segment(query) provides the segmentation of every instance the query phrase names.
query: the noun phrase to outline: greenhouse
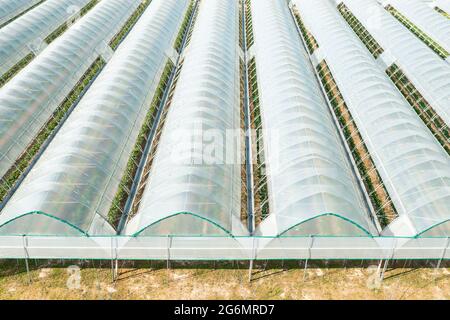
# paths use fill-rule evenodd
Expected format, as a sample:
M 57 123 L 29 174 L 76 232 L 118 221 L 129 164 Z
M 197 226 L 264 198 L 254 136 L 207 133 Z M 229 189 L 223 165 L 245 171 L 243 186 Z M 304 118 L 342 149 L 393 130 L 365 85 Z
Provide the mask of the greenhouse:
M 79 10 L 75 8 L 81 7 L 87 4 L 90 0 L 49 0 L 6 26 L 0 29 L 0 41 L 2 45 L 0 49 L 0 75 L 3 75 L 19 62 L 26 64 L 24 60 L 29 54 L 36 55 L 44 48 L 46 44 L 44 39 Z
M 439 47 L 439 51 L 445 55 L 444 59 L 448 59 L 450 55 L 450 26 L 447 19 L 441 15 L 435 10 L 422 0 L 389 0 L 383 4 L 385 5 L 389 5 L 400 14 L 393 13 L 401 21 L 408 26 L 408 29 L 416 29 L 416 32 L 423 32 L 425 37 L 424 41 L 436 42 L 436 46 Z
M 307 0 L 48 0 L 44 1 L 0 0 L 0 259 L 81 259 L 112 260 L 173 260 L 307 260 L 312 259 L 365 260 L 450 259 L 450 78 L 447 1 Z
M 110 59 L 111 51 L 107 44 L 125 22 L 139 4 L 138 0 L 128 3 L 118 0 L 103 1 L 59 39 L 54 42 L 40 55 L 35 59 L 21 72 L 4 86 L 0 92 L 0 117 L 3 122 L 0 131 L 2 138 L 0 142 L 0 176 L 6 177 L 2 184 L 2 189 L 13 188 L 15 181 L 14 169 L 25 170 L 57 126 L 67 114 L 86 86 L 99 70 L 101 66 L 101 61 Z
M 399 216 L 389 227 L 384 230 L 384 234 L 404 236 L 416 236 L 424 233 L 443 236 L 448 233 L 448 210 L 450 202 L 450 157 L 439 144 L 389 80 L 375 60 L 371 58 L 368 51 L 330 3 L 322 2 L 313 4 L 305 0 L 295 0 L 295 4 L 303 14 L 304 22 L 319 43 L 319 49 L 327 62 L 339 89 L 351 112 L 387 190 L 392 196 L 392 201 Z M 314 12 L 320 19 L 314 18 Z
M 30 10 L 34 7 L 40 4 L 43 0 L 17 0 L 13 1 L 9 0 L 0 0 L 0 28 L 7 24 L 16 18 Z
M 305 51 L 301 44 L 295 25 L 290 16 L 289 8 L 280 2 L 254 1 L 252 5 L 252 14 L 255 56 L 261 108 L 263 138 L 271 136 L 271 131 L 278 130 L 278 143 L 266 143 L 267 148 L 264 152 L 268 165 L 267 172 L 269 199 L 269 215 L 260 225 L 256 233 L 269 236 L 310 234 L 329 235 L 366 235 L 377 234 L 377 230 L 371 220 L 368 205 L 351 164 L 344 150 L 344 145 L 321 93 Z
M 365 0 L 359 1 L 345 0 L 348 9 L 354 16 L 354 21 L 360 21 L 374 39 L 386 52 L 381 55 L 380 60 L 385 66 L 388 74 L 414 109 L 448 152 L 450 152 L 450 110 L 447 105 L 450 100 L 450 70 L 447 62 L 443 60 L 415 36 L 407 30 L 385 10 L 378 5 L 375 0 Z M 380 28 L 371 22 L 373 12 L 376 12 L 380 23 L 384 28 Z M 396 72 L 391 74 L 391 70 Z
M 134 235 L 243 235 L 248 234 L 239 217 L 241 202 L 241 166 L 237 164 L 228 164 L 216 154 L 211 155 L 211 159 L 204 159 L 209 155 L 202 148 L 202 133 L 207 134 L 208 130 L 217 130 L 211 134 L 225 134 L 227 129 L 239 128 L 239 43 L 238 34 L 240 22 L 237 15 L 239 7 L 237 1 L 217 0 L 200 2 L 188 49 L 183 57 L 182 68 L 176 83 L 163 128 L 146 186 L 133 217 L 127 223 L 125 234 Z M 218 155 L 222 152 L 231 152 L 222 140 L 216 147 Z M 204 36 L 206 32 L 210 33 L 209 37 Z M 183 135 L 182 139 L 176 135 Z M 176 160 L 170 161 L 176 156 Z
M 164 2 L 154 2 L 135 27 L 136 32 L 128 37 L 79 103 L 76 108 L 5 207 L 0 217 L 0 234 L 37 234 L 58 235 L 73 234 L 100 235 L 115 234 L 114 230 L 108 222 L 108 212 L 120 181 L 120 173 L 124 172 L 136 139 L 145 117 L 146 109 L 150 104 L 167 60 L 166 51 L 172 47 L 180 24 L 180 20 L 187 7 L 187 1 L 172 0 Z M 68 226 L 72 226 L 74 230 L 68 230 Z

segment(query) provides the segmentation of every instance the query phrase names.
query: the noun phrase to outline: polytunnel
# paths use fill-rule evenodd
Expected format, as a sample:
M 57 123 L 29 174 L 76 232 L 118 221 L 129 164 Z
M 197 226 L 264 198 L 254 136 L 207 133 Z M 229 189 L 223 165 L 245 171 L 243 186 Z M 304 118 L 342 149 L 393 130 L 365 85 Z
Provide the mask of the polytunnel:
M 122 175 L 126 174 L 127 164 L 134 147 L 137 137 L 156 91 L 165 66 L 169 58 L 167 54 L 173 46 L 187 8 L 188 0 L 153 0 L 128 36 L 82 99 L 64 125 L 4 208 L 0 217 L 0 234 L 44 234 L 61 235 L 79 233 L 87 235 L 111 235 L 116 233 L 108 222 L 108 211 L 119 186 Z
M 0 129 L 0 178 L 4 175 L 15 162 L 18 157 L 22 155 L 44 125 L 80 80 L 87 70 L 100 57 L 106 60 L 110 55 L 109 41 L 120 29 L 139 4 L 139 0 L 125 2 L 121 0 L 103 0 L 91 11 L 74 25 L 62 36 L 53 42 L 21 72 L 7 83 L 0 91 L 0 118 L 2 122 Z
M 288 6 L 281 1 L 252 1 L 252 17 L 256 71 L 262 123 L 262 138 L 268 141 L 276 134 L 277 141 L 264 143 L 264 149 L 269 201 L 269 214 L 258 227 L 256 234 L 266 236 L 300 236 L 319 235 L 344 236 L 377 234 L 376 228 L 371 220 L 368 205 L 337 130 L 310 65 L 306 52 L 302 45 Z
M 0 30 L 0 75 L 2 75 L 24 58 L 30 53 L 37 54 L 45 48 L 45 38 L 91 0 L 48 0 L 38 7 L 17 19 Z M 74 13 L 74 7 L 78 9 Z
M 217 153 L 234 153 L 224 143 L 227 130 L 240 129 L 240 109 L 239 26 L 238 1 L 222 0 L 201 0 L 198 13 L 190 42 L 183 56 L 182 68 L 176 85 L 145 189 L 139 203 L 139 207 L 127 224 L 124 233 L 128 235 L 193 235 L 212 236 L 244 235 L 248 233 L 240 220 L 241 202 L 241 164 L 234 161 L 228 162 L 218 156 L 212 156 L 214 159 L 205 159 L 206 149 L 210 147 L 201 138 L 216 138 L 212 143 Z M 233 150 L 240 150 L 240 141 L 236 141 L 237 147 Z
M 4 24 L 16 17 L 27 10 L 43 1 L 41 0 L 17 0 L 13 1 L 9 0 L 0 0 L 0 28 Z
M 386 68 L 391 67 L 395 63 L 405 74 L 419 92 L 448 126 L 450 126 L 450 67 L 449 63 L 443 60 L 407 29 L 374 0 L 344 0 L 343 2 L 386 52 L 379 57 L 385 61 Z M 373 22 L 374 16 L 378 19 L 376 23 Z
M 331 3 L 324 1 L 313 2 L 304 0 L 294 0 L 307 27 L 318 42 L 319 48 L 316 57 L 324 57 L 343 97 L 365 142 L 388 192 L 400 216 L 384 231 L 385 235 L 393 234 L 400 236 L 417 236 L 425 232 L 432 233 L 431 229 L 438 227 L 435 232 L 442 236 L 449 235 L 448 223 L 444 224 L 450 217 L 450 158 L 421 120 L 408 104 L 364 46 L 341 17 Z
M 390 5 L 409 21 L 422 31 L 445 50 L 446 57 L 447 61 L 450 54 L 450 24 L 448 23 L 448 19 L 440 14 L 424 2 L 419 0 L 391 0 L 383 2 L 384 6 Z

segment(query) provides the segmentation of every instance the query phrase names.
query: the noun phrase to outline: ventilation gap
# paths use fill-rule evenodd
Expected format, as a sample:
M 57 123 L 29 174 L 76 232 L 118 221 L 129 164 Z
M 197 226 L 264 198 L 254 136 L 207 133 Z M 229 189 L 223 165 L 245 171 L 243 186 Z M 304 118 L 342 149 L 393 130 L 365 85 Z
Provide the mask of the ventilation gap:
M 429 129 L 450 156 L 450 133 L 448 127 L 427 101 L 410 81 L 401 69 L 396 64 L 392 64 L 386 71 L 387 74 L 405 98 Z
M 448 13 L 442 9 L 436 6 L 435 8 L 434 6 L 434 10 L 436 11 L 448 19 L 450 19 L 450 13 Z

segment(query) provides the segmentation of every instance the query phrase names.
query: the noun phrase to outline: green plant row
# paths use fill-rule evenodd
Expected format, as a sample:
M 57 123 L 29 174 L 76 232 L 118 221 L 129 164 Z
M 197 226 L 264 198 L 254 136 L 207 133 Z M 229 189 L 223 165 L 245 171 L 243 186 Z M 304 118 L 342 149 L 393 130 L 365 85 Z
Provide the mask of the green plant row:
M 436 114 L 431 106 L 410 81 L 401 69 L 396 64 L 392 64 L 386 71 L 387 74 L 408 102 L 413 108 L 446 151 L 450 156 L 450 132 L 444 121 Z M 437 131 L 435 127 L 439 129 L 443 128 L 442 131 Z
M 187 33 L 185 42 L 185 46 L 186 48 L 189 44 L 190 43 L 194 28 L 195 23 L 198 16 L 199 11 L 200 10 L 196 9 L 193 14 L 192 21 L 189 29 Z M 199 1 L 201 0 L 197 0 Z
M 254 179 L 255 193 L 255 211 L 260 214 L 261 220 L 264 220 L 270 213 L 269 209 L 268 194 L 267 179 L 265 169 L 266 169 L 264 155 L 264 142 L 260 128 L 261 124 L 261 115 L 256 66 L 256 61 L 253 57 L 248 64 L 248 78 L 250 103 L 251 121 L 251 128 L 256 131 L 256 166 L 254 172 Z
M 246 42 L 247 48 L 249 48 L 253 45 L 254 41 L 253 28 L 252 22 L 251 5 L 251 0 L 245 0 L 245 16 L 246 22 L 245 20 L 246 36 Z
M 2 87 L 9 81 L 26 66 L 32 61 L 35 57 L 34 53 L 31 52 L 12 67 L 4 74 L 0 77 L 0 88 Z
M 65 22 L 60 26 L 48 36 L 45 39 L 45 43 L 49 44 L 64 33 L 68 28 L 68 24 L 69 23 Z M 82 17 L 100 1 L 98 0 L 92 0 L 84 6 L 79 12 L 78 17 Z
M 375 59 L 383 53 L 383 49 L 356 17 L 353 14 L 342 1 L 338 6 L 338 10 L 349 25 L 371 53 Z
M 450 54 L 442 47 L 416 26 L 402 14 L 398 11 L 392 6 L 388 5 L 385 9 L 389 12 L 400 22 L 407 28 L 423 42 L 431 49 L 443 59 L 446 59 Z
M 182 23 L 182 25 L 180 30 L 177 36 L 174 47 L 177 52 L 180 53 L 182 44 L 186 34 L 189 30 L 189 22 L 193 13 L 194 13 L 195 4 L 194 0 L 191 0 L 191 1 L 186 14 Z
M 244 37 L 244 30 L 242 21 L 243 17 L 243 8 L 244 7 L 240 6 L 239 15 L 239 43 L 242 50 L 245 50 L 243 41 Z M 239 3 L 242 4 L 242 2 Z
M 293 11 L 298 27 L 299 27 L 304 39 L 305 39 L 308 49 L 309 53 L 312 54 L 319 46 L 316 40 L 312 34 L 309 31 L 304 24 L 298 12 L 297 11 Z
M 450 19 L 450 14 L 438 7 L 434 7 L 434 11 L 435 10 L 442 15 L 448 19 Z
M 40 1 L 22 12 L 4 23 L 0 25 L 0 29 L 2 28 L 8 24 L 12 22 L 25 14 L 38 6 L 44 2 L 46 0 L 42 0 Z
M 135 176 L 137 172 L 150 131 L 154 124 L 155 115 L 162 101 L 165 92 L 169 83 L 170 76 L 175 65 L 169 60 L 165 66 L 158 85 L 139 133 L 135 144 L 128 161 L 126 169 L 122 177 L 117 191 L 112 202 L 108 215 L 108 220 L 113 226 L 117 227 L 124 210 Z
M 122 28 L 120 30 L 113 38 L 109 43 L 110 47 L 114 50 L 116 50 L 119 45 L 133 27 L 144 12 L 151 2 L 151 0 L 144 0 L 136 9 L 126 22 Z
M 346 140 L 347 141 L 358 170 L 369 195 L 371 201 L 376 213 L 381 226 L 384 227 L 389 223 L 385 209 L 383 206 L 384 204 L 375 190 L 374 184 L 367 172 L 372 168 L 366 168 L 361 154 L 357 147 L 351 132 L 348 128 L 348 123 L 354 123 L 353 119 L 338 88 L 334 79 L 325 60 L 324 60 L 316 67 L 323 85 L 326 91 L 329 100 L 332 106 L 340 125 Z M 361 148 L 363 148 L 364 153 L 368 155 L 368 159 L 375 170 L 378 180 L 382 181 L 372 159 L 362 138 L 357 131 L 357 134 L 362 142 Z M 342 106 L 348 116 L 348 122 L 344 117 L 340 107 L 340 101 L 342 102 Z M 390 201 L 389 195 L 386 189 L 382 186 L 387 197 L 384 202 Z M 391 203 L 391 208 L 396 214 L 395 207 Z M 334 87 L 337 93 L 332 92 Z M 329 81 L 325 80 L 328 75 Z
M 84 74 L 80 80 L 66 97 L 59 107 L 55 111 L 52 116 L 42 128 L 23 154 L 17 159 L 15 163 L 2 178 L 0 181 L 0 201 L 2 201 L 8 192 L 14 185 L 34 158 L 38 153 L 44 143 L 50 136 L 62 120 L 70 108 L 81 98 L 84 93 L 84 90 L 89 86 L 91 82 L 101 70 L 105 63 L 102 58 L 98 57 L 95 61 Z

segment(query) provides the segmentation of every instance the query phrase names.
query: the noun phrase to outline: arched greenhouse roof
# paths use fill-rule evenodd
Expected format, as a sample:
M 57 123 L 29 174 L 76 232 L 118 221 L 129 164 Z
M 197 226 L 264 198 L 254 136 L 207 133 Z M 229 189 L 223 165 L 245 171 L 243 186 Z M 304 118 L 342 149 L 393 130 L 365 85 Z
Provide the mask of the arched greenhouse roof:
M 390 60 L 401 68 L 408 78 L 431 105 L 436 112 L 449 127 L 450 125 L 450 64 L 441 58 L 429 48 L 418 38 L 406 28 L 374 0 L 344 0 L 344 2 L 350 10 L 388 54 L 392 56 Z M 378 19 L 375 24 L 374 18 Z
M 252 16 L 255 54 L 262 123 L 262 136 L 266 141 L 264 150 L 268 188 L 270 214 L 259 226 L 256 234 L 273 236 L 286 235 L 368 235 L 378 233 L 371 219 L 368 206 L 339 134 L 316 80 L 305 50 L 300 42 L 300 38 L 287 6 L 281 1 L 252 1 Z M 268 142 L 276 134 L 277 141 Z
M 2 124 L 0 128 L 0 176 L 4 175 L 35 137 L 42 127 L 93 63 L 102 53 L 107 52 L 108 42 L 118 31 L 139 4 L 140 0 L 134 0 L 127 2 L 120 0 L 103 0 L 59 38 L 52 43 L 21 72 L 0 89 L 0 117 Z
M 48 0 L 43 3 L 33 10 L 20 17 L 6 26 L 0 29 L 0 75 L 2 75 L 31 52 L 38 54 L 46 45 L 44 39 L 74 14 L 73 9 L 76 8 L 79 10 L 91 0 Z
M 88 235 L 111 235 L 116 233 L 108 222 L 108 213 L 118 189 L 122 176 L 127 173 L 127 164 L 168 59 L 167 53 L 173 46 L 188 6 L 188 0 L 153 0 L 134 27 L 132 32 L 119 47 L 112 58 L 82 99 L 0 214 L 0 234 L 13 233 L 50 234 L 82 233 Z
M 390 4 L 416 26 L 434 40 L 448 52 L 450 52 L 450 25 L 447 18 L 441 15 L 425 2 L 420 0 L 391 0 L 383 2 L 384 5 Z
M 195 140 L 210 132 L 225 138 L 226 131 L 240 128 L 239 47 L 239 25 L 238 2 L 226 0 L 202 0 L 199 5 L 199 11 L 189 45 L 184 54 L 182 67 L 148 178 L 145 190 L 140 201 L 138 210 L 128 222 L 124 233 L 130 235 L 177 235 L 198 234 L 200 229 L 204 235 L 244 235 L 248 233 L 240 220 L 241 204 L 241 163 L 205 163 L 202 141 Z M 216 142 L 216 151 L 233 152 L 225 148 L 224 141 L 219 138 Z M 226 161 L 218 157 L 214 160 Z
M 38 4 L 42 0 L 17 0 L 13 1 L 9 0 L 0 0 L 0 25 L 1 25 L 7 22 L 30 8 L 34 5 Z
M 402 233 L 397 235 L 417 235 L 441 222 L 446 221 L 450 216 L 450 157 L 389 79 L 382 69 L 339 14 L 330 2 L 322 1 L 314 2 L 303 0 L 294 0 L 305 24 L 318 42 L 320 53 L 325 59 L 364 140 L 387 190 L 400 216 L 401 228 L 395 228 Z

